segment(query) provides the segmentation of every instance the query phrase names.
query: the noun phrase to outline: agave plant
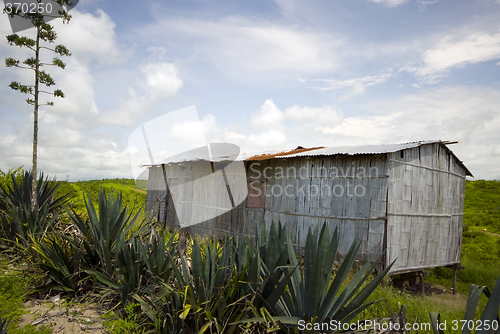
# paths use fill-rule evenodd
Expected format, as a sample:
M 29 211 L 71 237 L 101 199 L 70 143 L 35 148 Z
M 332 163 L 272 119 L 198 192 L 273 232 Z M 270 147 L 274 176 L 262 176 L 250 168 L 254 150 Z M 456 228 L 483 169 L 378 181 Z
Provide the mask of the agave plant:
M 161 281 L 158 286 L 159 291 L 153 295 L 142 295 L 134 294 L 133 297 L 140 305 L 144 313 L 154 325 L 154 329 L 146 332 L 148 334 L 157 333 L 155 334 L 181 333 L 184 327 L 184 320 L 179 317 L 183 310 L 184 306 L 184 301 L 183 292 L 173 287 L 169 284 Z
M 40 209 L 37 204 L 32 210 L 29 203 L 22 205 L 24 206 L 12 208 L 0 215 L 0 228 L 6 240 L 7 245 L 16 247 L 25 251 L 29 251 L 28 247 L 32 238 L 32 237 L 41 238 L 46 235 L 57 219 L 60 211 L 50 214 L 48 205 L 44 204 Z
M 222 245 L 216 241 L 209 242 L 205 250 L 201 248 L 198 241 L 194 238 L 191 256 L 191 272 L 189 272 L 187 266 L 181 257 L 181 271 L 174 266 L 176 281 L 179 290 L 184 292 L 183 310 L 179 317 L 184 321 L 184 327 L 191 331 L 203 332 L 211 328 L 218 332 L 234 332 L 238 326 L 230 324 L 237 320 L 245 306 L 243 302 L 244 297 L 241 287 L 242 281 L 236 265 L 236 244 L 233 239 L 228 237 Z
M 59 197 L 54 196 L 62 183 L 54 180 L 49 180 L 41 174 L 38 182 L 37 193 L 37 203 L 32 207 L 31 200 L 32 172 L 26 171 L 19 182 L 13 174 L 12 177 L 12 186 L 0 186 L 0 230 L 10 246 L 19 243 L 23 248 L 27 247 L 30 241 L 30 235 L 39 238 L 46 234 L 56 220 L 59 214 L 61 206 L 69 200 L 69 193 Z
M 263 281 L 259 284 L 256 292 L 260 299 L 255 301 L 254 305 L 257 307 L 265 305 L 269 307 L 278 303 L 282 303 L 279 299 L 296 267 L 290 266 L 289 261 L 290 254 L 287 245 L 287 239 L 295 237 L 292 234 L 288 235 L 286 228 L 280 224 L 277 225 L 273 222 L 270 227 L 269 234 L 266 233 L 263 224 L 261 238 L 256 241 L 258 249 L 258 255 L 260 258 L 261 268 L 259 268 L 259 274 Z M 287 276 L 284 272 L 288 272 Z M 295 253 L 292 255 L 295 257 Z
M 334 320 L 344 323 L 348 323 L 361 312 L 376 301 L 363 303 L 375 289 L 390 269 L 393 263 L 388 266 L 364 287 L 363 286 L 376 267 L 377 263 L 366 263 L 347 283 L 343 291 L 339 294 L 340 288 L 346 281 L 349 272 L 353 267 L 360 245 L 360 241 L 354 241 L 330 285 L 330 281 L 334 268 L 339 242 L 337 229 L 330 238 L 329 224 L 324 224 L 318 237 L 318 229 L 309 232 L 306 241 L 303 265 L 292 275 L 289 286 L 289 293 L 284 296 L 285 307 L 283 311 L 289 316 L 308 321 L 313 320 L 318 323 Z M 290 236 L 288 236 L 289 259 L 292 266 L 299 266 L 294 250 Z M 299 259 L 301 255 L 299 251 Z
M 122 200 L 120 194 L 106 196 L 106 192 L 100 191 L 98 201 L 98 214 L 90 197 L 85 202 L 89 219 L 85 219 L 70 209 L 66 209 L 71 220 L 79 232 L 72 235 L 57 233 L 40 239 L 32 238 L 32 249 L 37 253 L 40 260 L 39 265 L 53 281 L 49 284 L 39 288 L 50 288 L 75 293 L 81 285 L 80 281 L 85 277 L 85 273 L 92 275 L 102 283 L 106 283 L 113 288 L 119 288 L 118 294 L 128 296 L 129 286 L 126 284 L 136 284 L 132 277 L 138 277 L 127 270 L 129 258 L 138 259 L 138 246 L 143 244 L 131 244 L 128 240 L 128 233 L 136 220 L 137 216 L 127 215 L 127 208 L 122 209 Z M 122 285 L 113 284 L 114 280 L 119 281 L 121 277 L 125 277 Z M 122 275 L 117 278 L 117 272 Z
M 293 245 L 292 235 L 287 234 L 286 238 L 287 258 L 290 265 L 284 268 L 284 273 L 275 286 L 272 299 L 268 297 L 267 301 L 277 301 L 273 303 L 268 303 L 268 310 L 274 314 L 273 319 L 290 326 L 286 330 L 290 332 L 298 333 L 298 328 L 294 326 L 300 321 L 319 323 L 334 321 L 341 323 L 348 323 L 360 313 L 376 301 L 364 303 L 393 265 L 391 264 L 365 285 L 378 263 L 366 263 L 348 282 L 348 274 L 354 264 L 360 245 L 359 240 L 353 243 L 337 271 L 332 282 L 331 280 L 335 267 L 335 260 L 339 243 L 337 230 L 335 230 L 332 238 L 328 224 L 324 224 L 320 233 L 318 228 L 309 230 L 307 235 L 303 260 L 300 247 L 297 254 Z M 263 316 L 245 320 L 245 322 L 269 322 L 269 317 Z M 262 308 L 255 313 L 262 313 Z
M 478 328 L 474 333 L 481 334 L 489 334 L 497 331 L 500 323 L 499 315 L 500 299 L 500 276 L 497 280 L 492 292 L 490 293 L 487 287 L 485 286 L 480 287 L 476 285 L 472 285 L 469 292 L 463 321 L 456 322 L 456 326 L 462 330 L 462 334 L 470 334 L 473 328 Z M 435 334 L 444 334 L 440 320 L 440 314 L 431 311 L 430 315 L 432 327 Z M 477 306 L 483 292 L 489 299 L 479 321 L 474 321 L 474 317 L 476 312 Z
M 122 238 L 117 244 L 115 252 L 112 270 L 111 274 L 105 271 L 101 271 L 97 269 L 85 268 L 81 270 L 95 277 L 101 283 L 107 287 L 107 296 L 118 296 L 118 299 L 126 305 L 131 301 L 131 294 L 135 293 L 139 293 L 145 282 L 145 278 L 146 271 L 144 263 L 140 257 L 141 252 L 140 250 L 143 246 L 140 240 L 133 239 L 127 242 Z
M 22 207 L 20 208 L 29 207 L 31 204 L 31 196 L 33 175 L 31 171 L 26 171 L 19 183 L 14 174 L 12 176 L 12 185 L 8 185 L 6 186 L 0 185 L 0 211 L 7 211 L 12 208 Z M 46 205 L 50 213 L 55 211 L 69 200 L 70 192 L 60 197 L 55 197 L 57 190 L 61 187 L 62 182 L 55 179 L 50 180 L 44 177 L 43 173 L 40 173 L 37 186 L 37 192 L 36 203 L 40 209 Z
M 158 239 L 154 238 L 143 247 L 138 250 L 141 252 L 141 258 L 146 266 L 151 279 L 161 281 L 167 281 L 171 276 L 171 263 L 166 255 L 168 252 L 171 257 L 174 257 L 176 253 L 176 246 L 177 234 L 171 234 L 167 241 L 164 234 Z
M 55 235 L 39 240 L 32 238 L 32 243 L 31 247 L 38 253 L 40 259 L 39 266 L 48 276 L 53 281 L 38 288 L 39 289 L 50 289 L 74 293 L 77 291 L 81 279 L 80 272 L 80 268 L 83 262 L 83 253 L 75 245 L 77 241 L 71 241 L 67 236 Z
M 9 326 L 10 322 L 12 318 L 12 317 L 8 319 L 2 319 L 1 314 L 0 316 L 0 334 L 6 334 L 8 333 L 7 330 Z
M 127 235 L 137 219 L 140 209 L 135 216 L 128 214 L 127 208 L 122 208 L 122 197 L 120 193 L 115 196 L 113 193 L 107 196 L 104 190 L 100 190 L 98 197 L 98 214 L 90 196 L 85 200 L 85 204 L 88 216 L 88 219 L 84 219 L 72 209 L 67 210 L 69 217 L 84 238 L 81 248 L 85 249 L 85 255 L 88 263 L 92 266 L 97 266 L 99 270 L 110 276 L 114 273 L 113 261 L 115 254 L 115 249 L 119 241 L 128 239 Z

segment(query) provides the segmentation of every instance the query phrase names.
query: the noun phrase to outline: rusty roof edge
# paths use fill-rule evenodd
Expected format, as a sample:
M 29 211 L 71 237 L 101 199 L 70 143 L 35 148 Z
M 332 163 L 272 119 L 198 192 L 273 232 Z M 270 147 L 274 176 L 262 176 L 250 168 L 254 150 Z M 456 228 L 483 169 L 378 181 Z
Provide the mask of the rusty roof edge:
M 365 155 L 380 154 L 391 153 L 399 151 L 405 149 L 417 147 L 426 144 L 440 143 L 440 140 L 429 140 L 427 141 L 418 141 L 405 143 L 395 144 L 371 145 L 346 146 L 332 147 L 323 147 L 323 149 L 319 149 L 314 152 L 300 152 L 292 155 L 284 156 L 277 156 L 277 158 L 302 157 L 315 156 L 322 156 L 345 155 Z
M 346 155 L 368 155 L 392 153 L 405 149 L 417 147 L 422 145 L 439 143 L 449 152 L 462 168 L 466 171 L 466 175 L 473 177 L 473 175 L 461 160 L 455 155 L 451 149 L 446 146 L 457 143 L 456 141 L 428 140 L 396 144 L 376 145 L 351 146 L 331 147 L 319 147 L 305 148 L 300 146 L 294 149 L 286 151 L 270 151 L 253 154 L 240 153 L 235 159 L 216 159 L 211 161 L 217 162 L 228 161 L 259 161 L 275 159 L 282 159 L 298 157 L 325 156 Z M 160 166 L 164 164 L 180 164 L 188 162 L 203 161 L 209 161 L 204 159 L 194 159 L 192 160 L 163 162 L 148 164 L 143 164 L 139 167 L 147 167 Z M 249 157 L 244 156 L 249 155 Z
M 305 148 L 300 146 L 297 148 L 292 150 L 279 152 L 277 153 L 266 153 L 249 157 L 249 158 L 245 159 L 245 161 L 256 161 L 267 160 L 275 158 L 281 158 L 289 156 L 289 155 L 301 153 L 326 148 L 322 146 L 310 148 Z

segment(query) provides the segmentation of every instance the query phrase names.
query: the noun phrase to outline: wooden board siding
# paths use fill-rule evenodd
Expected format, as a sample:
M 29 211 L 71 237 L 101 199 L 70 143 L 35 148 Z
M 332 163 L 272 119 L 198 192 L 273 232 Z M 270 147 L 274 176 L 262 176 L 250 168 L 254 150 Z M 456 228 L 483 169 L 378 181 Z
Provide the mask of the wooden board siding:
M 386 258 L 387 263 L 397 260 L 390 273 L 394 273 L 447 265 L 460 262 L 462 228 L 465 181 L 465 171 L 443 146 L 437 143 L 388 154 L 389 173 L 388 192 L 387 249 Z
M 304 245 L 308 230 L 326 222 L 330 224 L 332 233 L 336 227 L 339 232 L 341 252 L 345 254 L 355 239 L 362 241 L 358 258 L 362 261 L 377 259 L 385 253 L 381 267 L 397 259 L 390 273 L 394 274 L 459 263 L 461 253 L 465 176 L 467 171 L 445 146 L 439 143 L 432 143 L 392 153 L 357 155 L 320 156 L 281 158 L 245 162 L 246 177 L 229 172 L 227 177 L 230 184 L 243 184 L 246 190 L 248 182 L 259 182 L 266 195 L 248 208 L 245 200 L 236 207 L 214 218 L 209 217 L 219 209 L 223 212 L 231 208 L 230 203 L 212 209 L 210 204 L 199 210 L 195 204 L 211 196 L 221 204 L 225 192 L 218 192 L 214 195 L 212 189 L 201 184 L 183 189 L 181 204 L 175 205 L 165 186 L 164 172 L 173 191 L 178 185 L 186 182 L 185 167 L 198 177 L 208 173 L 201 165 L 207 162 L 196 162 L 177 164 L 163 168 L 154 166 L 150 168 L 146 208 L 150 217 L 157 217 L 170 228 L 180 228 L 175 209 L 182 210 L 183 216 L 199 219 L 204 214 L 208 214 L 204 222 L 190 227 L 190 233 L 222 238 L 227 234 L 252 236 L 259 232 L 264 221 L 267 231 L 273 222 L 285 224 L 288 230 L 294 233 L 296 245 Z
M 381 155 L 353 157 L 323 157 L 276 159 L 247 163 L 247 177 L 249 181 L 266 182 L 266 190 L 265 209 L 251 208 L 246 209 L 245 223 L 259 229 L 255 224 L 264 220 L 268 230 L 272 222 L 280 222 L 295 234 L 297 244 L 304 245 L 308 230 L 326 222 L 330 224 L 333 234 L 334 228 L 338 228 L 340 240 L 339 250 L 345 254 L 355 239 L 362 240 L 358 259 L 363 260 L 374 259 L 380 256 L 383 250 L 387 190 L 387 166 L 385 157 Z
M 233 208 L 231 200 L 226 188 L 223 175 L 219 172 L 213 173 L 210 162 L 203 161 L 169 165 L 158 167 L 151 167 L 149 173 L 148 192 L 146 200 L 146 208 L 149 217 L 159 217 L 159 221 L 166 222 L 167 227 L 174 229 L 188 225 L 190 233 L 210 236 L 221 237 L 227 233 L 243 234 L 241 226 L 236 226 L 233 222 L 243 222 L 244 201 L 246 196 L 246 180 L 242 163 L 241 170 L 237 167 L 225 166 L 225 176 L 232 189 L 244 188 L 245 194 L 232 192 L 233 202 L 237 206 Z M 214 184 L 219 184 L 219 189 L 214 189 Z M 165 185 L 165 176 L 168 180 L 168 186 Z M 202 222 L 193 226 L 192 222 Z

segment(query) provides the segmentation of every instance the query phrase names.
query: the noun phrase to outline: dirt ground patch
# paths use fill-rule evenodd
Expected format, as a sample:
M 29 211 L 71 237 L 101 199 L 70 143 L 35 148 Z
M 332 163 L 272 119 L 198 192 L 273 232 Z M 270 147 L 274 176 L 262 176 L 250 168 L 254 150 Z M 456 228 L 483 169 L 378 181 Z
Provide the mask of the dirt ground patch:
M 50 325 L 55 333 L 62 333 L 69 334 L 78 333 L 97 334 L 103 333 L 105 329 L 103 325 L 104 320 L 100 317 L 104 312 L 99 309 L 94 305 L 87 304 L 75 305 L 63 301 L 56 296 L 46 300 L 30 300 L 24 304 L 28 313 L 23 315 L 20 322 L 19 327 L 22 327 L 28 324 L 35 326 L 42 325 Z
M 147 194 L 147 191 L 140 189 L 136 188 L 132 188 L 133 190 L 138 192 Z
M 452 294 L 451 291 L 447 291 L 447 292 L 439 294 L 434 294 L 428 295 L 428 298 L 433 301 L 442 304 L 450 309 L 465 310 L 467 302 L 467 295 L 461 294 Z

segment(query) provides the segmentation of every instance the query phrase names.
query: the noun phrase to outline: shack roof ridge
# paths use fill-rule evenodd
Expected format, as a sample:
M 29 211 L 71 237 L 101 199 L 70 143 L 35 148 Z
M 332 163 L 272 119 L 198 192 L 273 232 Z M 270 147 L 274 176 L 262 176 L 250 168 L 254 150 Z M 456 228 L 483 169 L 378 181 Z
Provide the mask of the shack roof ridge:
M 322 146 L 306 148 L 301 146 L 290 150 L 268 150 L 259 152 L 241 153 L 235 156 L 214 157 L 210 160 L 214 162 L 233 161 L 258 161 L 274 159 L 282 159 L 298 157 L 323 156 L 348 155 L 371 155 L 392 153 L 407 149 L 429 144 L 434 144 L 438 143 L 443 145 L 462 166 L 466 171 L 468 175 L 472 176 L 471 172 L 464 165 L 446 145 L 455 144 L 457 141 L 429 140 L 416 141 L 394 144 L 364 145 L 352 146 L 334 146 L 326 147 Z M 201 161 L 210 161 L 206 159 L 198 159 L 194 158 L 189 160 L 162 162 L 141 165 L 141 167 L 149 167 L 158 166 L 165 164 Z
M 377 145 L 373 144 L 361 145 L 355 145 L 332 146 L 320 148 L 315 148 L 306 152 L 298 152 L 292 155 L 280 156 L 276 156 L 279 158 L 285 158 L 299 156 L 308 156 L 331 155 L 337 155 L 344 154 L 348 155 L 365 154 L 376 154 L 391 153 L 410 148 L 412 148 L 427 144 L 441 143 L 445 145 L 452 142 L 439 140 L 423 140 L 419 141 L 391 144 L 381 144 Z

